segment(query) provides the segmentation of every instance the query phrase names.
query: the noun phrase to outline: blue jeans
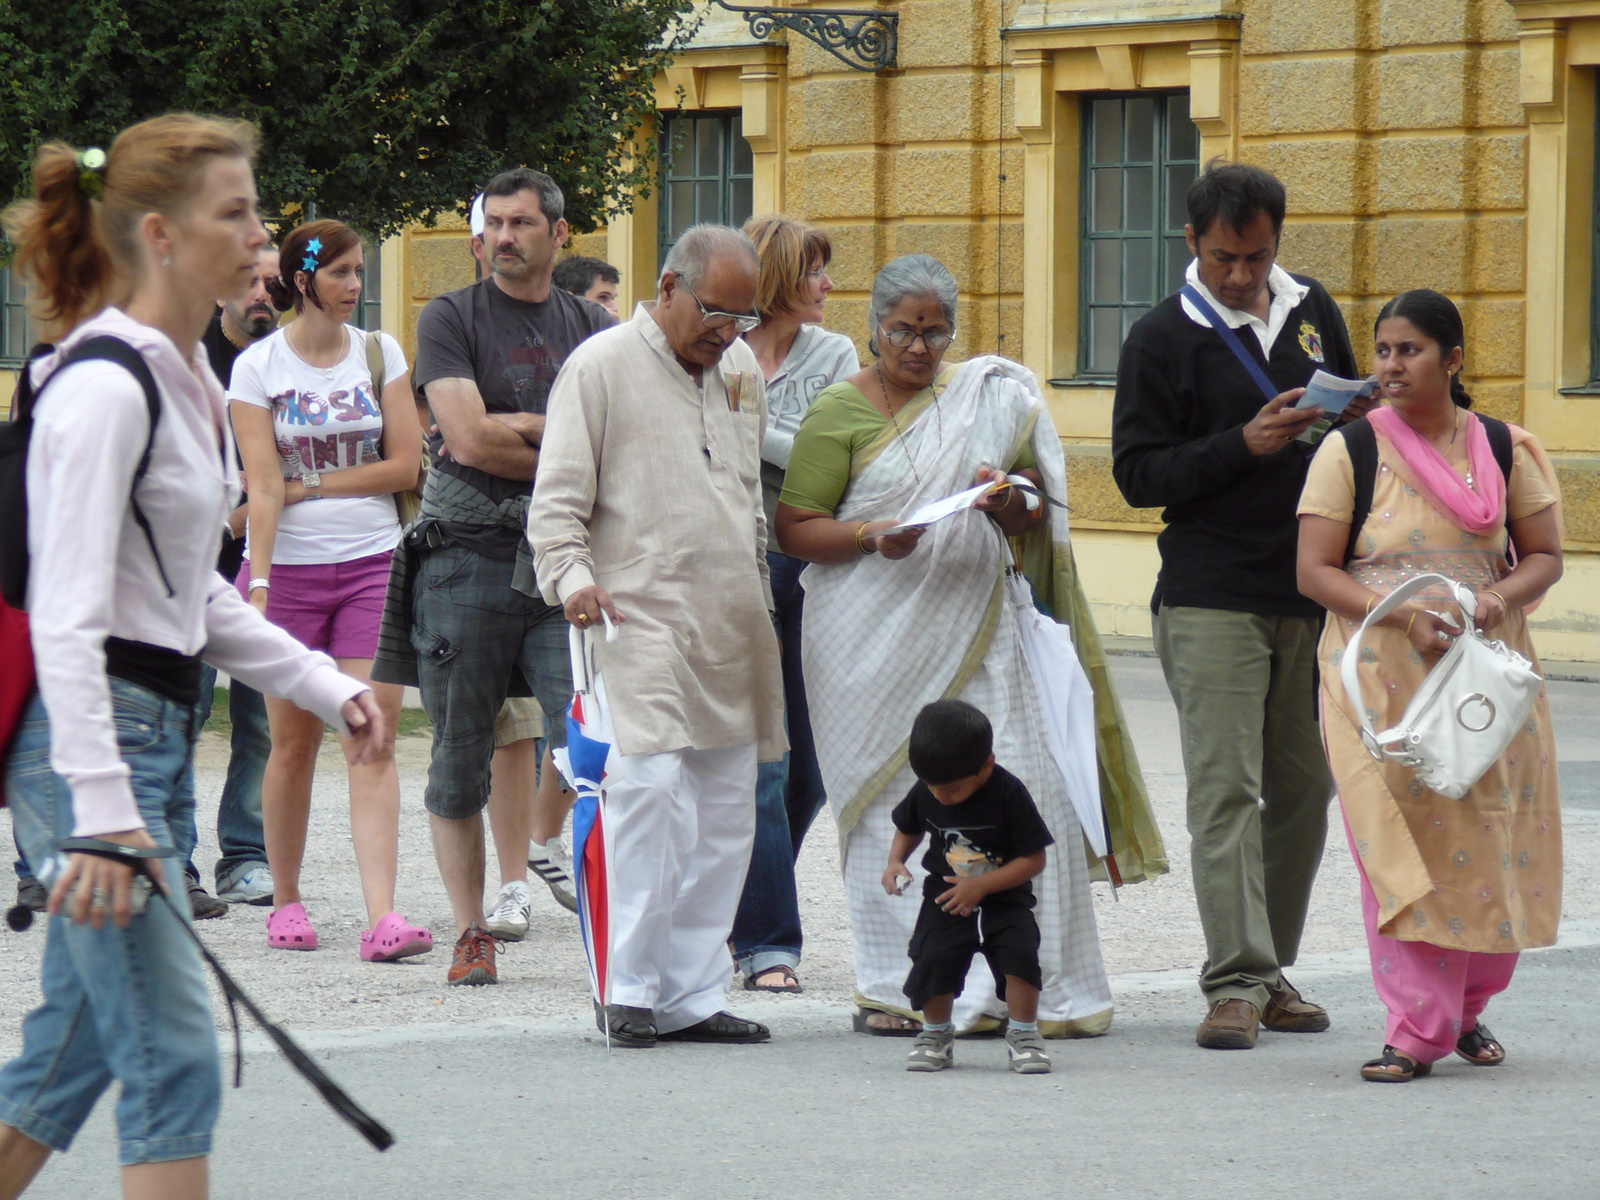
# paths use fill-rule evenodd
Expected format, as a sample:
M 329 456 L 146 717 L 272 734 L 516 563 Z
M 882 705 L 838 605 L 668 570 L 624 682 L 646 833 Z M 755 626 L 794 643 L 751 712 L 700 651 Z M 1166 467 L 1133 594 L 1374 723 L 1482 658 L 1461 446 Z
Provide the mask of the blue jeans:
M 213 871 L 217 891 L 225 891 L 244 871 L 267 862 L 262 819 L 262 781 L 272 746 L 264 696 L 235 679 L 230 681 L 229 706 L 231 725 L 230 759 L 218 809 L 217 830 L 221 855 Z M 211 665 L 202 666 L 200 701 L 196 711 L 196 739 L 211 715 L 217 672 Z M 191 808 L 188 827 L 178 835 L 178 844 L 191 846 L 185 869 L 186 876 L 198 884 L 201 875 L 193 863 L 192 850 L 197 841 L 195 814 Z
M 14 829 L 13 839 L 17 857 L 14 863 L 14 870 L 19 882 L 23 882 L 33 878 L 33 874 L 23 854 L 20 840 L 17 836 Z
M 200 956 L 179 923 L 188 920 L 181 858 L 160 859 L 180 916 L 157 898 L 124 930 L 75 925 L 66 915 L 49 918 L 42 974 L 43 1003 L 23 1021 L 23 1051 L 0 1071 L 0 1121 L 55 1151 L 66 1151 L 103 1091 L 115 1080 L 122 1086 L 115 1110 L 123 1166 L 207 1156 L 221 1098 L 220 1058 Z M 174 844 L 174 829 L 193 799 L 183 780 L 189 774 L 193 711 L 125 681 L 109 681 L 118 743 L 147 832 L 160 845 Z M 23 853 L 32 864 L 45 863 L 59 841 L 71 835 L 74 821 L 69 786 L 49 766 L 49 720 L 39 696 L 33 697 L 5 765 L 7 792 Z
M 749 870 L 731 936 L 736 962 L 747 975 L 755 975 L 779 965 L 798 966 L 803 942 L 793 868 L 806 832 L 825 800 L 809 720 L 800 661 L 800 637 L 803 593 L 798 581 L 805 562 L 777 552 L 769 552 L 768 563 L 781 642 L 787 728 L 792 750 L 780 761 L 759 765 L 756 789 L 756 831 Z

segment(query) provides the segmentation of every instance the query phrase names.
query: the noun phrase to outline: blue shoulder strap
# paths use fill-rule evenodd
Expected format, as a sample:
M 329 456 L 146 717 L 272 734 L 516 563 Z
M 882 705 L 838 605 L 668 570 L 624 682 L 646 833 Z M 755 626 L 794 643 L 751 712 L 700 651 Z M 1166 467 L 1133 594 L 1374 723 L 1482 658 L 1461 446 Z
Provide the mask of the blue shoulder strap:
M 1222 339 L 1250 375 L 1267 400 L 1273 400 L 1281 391 L 1272 382 L 1256 359 L 1249 353 L 1241 342 L 1236 332 L 1221 316 L 1210 302 L 1191 284 L 1186 284 L 1180 294 L 1191 302 Z

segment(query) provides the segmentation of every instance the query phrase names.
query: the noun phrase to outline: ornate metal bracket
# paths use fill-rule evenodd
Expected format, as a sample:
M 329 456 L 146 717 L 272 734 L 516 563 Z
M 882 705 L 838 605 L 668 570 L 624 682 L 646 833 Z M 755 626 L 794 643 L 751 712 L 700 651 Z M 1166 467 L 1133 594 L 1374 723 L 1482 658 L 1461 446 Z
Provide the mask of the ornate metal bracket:
M 765 40 L 776 27 L 792 30 L 829 52 L 853 69 L 871 72 L 897 67 L 898 12 L 845 9 L 790 9 L 767 6 L 736 5 L 724 0 L 714 0 L 720 7 L 743 16 L 753 37 Z

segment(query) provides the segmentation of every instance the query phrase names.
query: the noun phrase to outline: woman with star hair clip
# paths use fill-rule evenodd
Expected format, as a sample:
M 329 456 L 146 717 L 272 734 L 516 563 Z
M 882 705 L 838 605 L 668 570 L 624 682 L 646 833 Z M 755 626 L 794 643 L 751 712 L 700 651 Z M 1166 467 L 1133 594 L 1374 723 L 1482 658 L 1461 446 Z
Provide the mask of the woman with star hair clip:
M 363 247 L 358 233 L 338 221 L 318 220 L 297 226 L 282 242 L 279 277 L 268 285 L 279 311 L 295 310 L 293 322 L 245 350 L 235 363 L 229 390 L 230 409 L 252 496 L 240 590 L 271 621 L 335 658 L 346 672 L 365 680 L 370 676 L 392 553 L 402 533 L 394 495 L 415 487 L 423 441 L 402 349 L 391 336 L 351 326 L 363 287 Z M 311 787 L 324 728 L 322 719 L 287 700 L 267 698 L 272 747 L 263 782 L 263 823 L 275 897 L 267 928 L 270 947 L 313 951 L 320 942 L 300 896 L 299 879 L 308 828 Z M 431 950 L 432 936 L 395 911 L 399 815 L 399 785 L 391 737 L 381 756 L 349 769 L 350 822 L 367 914 L 359 951 L 363 961 L 390 961 Z M 402 689 L 394 685 L 372 685 L 392 730 L 401 710 Z

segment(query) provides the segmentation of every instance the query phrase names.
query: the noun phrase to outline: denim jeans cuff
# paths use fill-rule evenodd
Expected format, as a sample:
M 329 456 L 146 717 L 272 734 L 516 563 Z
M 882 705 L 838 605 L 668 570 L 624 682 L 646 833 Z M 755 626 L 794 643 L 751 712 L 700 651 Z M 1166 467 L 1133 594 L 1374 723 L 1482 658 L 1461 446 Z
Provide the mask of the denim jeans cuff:
M 755 976 L 779 966 L 786 966 L 793 970 L 799 966 L 800 956 L 798 950 L 764 947 L 749 952 L 736 959 L 739 969 L 747 976 Z
M 225 891 L 252 868 L 268 866 L 264 857 L 232 861 L 224 859 L 218 860 L 213 871 L 217 892 Z
M 55 1152 L 64 1153 L 69 1149 L 76 1132 L 67 1130 L 8 1097 L 0 1095 L 0 1123 L 8 1126 Z
M 206 1156 L 211 1152 L 212 1135 L 208 1132 L 169 1138 L 124 1140 L 120 1146 L 120 1162 L 123 1167 L 149 1163 L 161 1163 Z

